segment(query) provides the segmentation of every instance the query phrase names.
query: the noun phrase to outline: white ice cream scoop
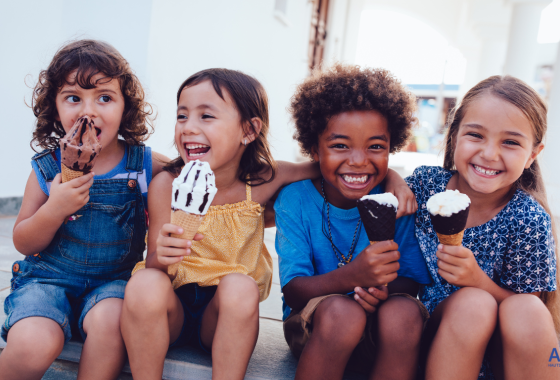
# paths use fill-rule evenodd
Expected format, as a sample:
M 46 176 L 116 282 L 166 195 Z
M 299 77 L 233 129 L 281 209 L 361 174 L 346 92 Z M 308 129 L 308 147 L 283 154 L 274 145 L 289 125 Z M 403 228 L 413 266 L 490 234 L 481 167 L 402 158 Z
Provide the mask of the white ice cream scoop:
M 397 210 L 398 208 L 398 199 L 391 193 L 382 193 L 380 194 L 375 194 L 367 195 L 363 196 L 360 200 L 372 200 L 376 202 L 381 205 L 392 206 Z
M 208 163 L 195 160 L 187 163 L 183 168 L 179 176 L 173 181 L 172 204 L 172 210 L 181 210 L 187 213 L 205 215 L 209 208 L 217 191 L 215 184 L 215 176 Z
M 436 194 L 429 198 L 426 204 L 428 211 L 433 215 L 439 215 L 447 217 L 466 209 L 470 204 L 470 198 L 465 194 L 461 193 L 457 190 L 446 190 L 446 191 Z

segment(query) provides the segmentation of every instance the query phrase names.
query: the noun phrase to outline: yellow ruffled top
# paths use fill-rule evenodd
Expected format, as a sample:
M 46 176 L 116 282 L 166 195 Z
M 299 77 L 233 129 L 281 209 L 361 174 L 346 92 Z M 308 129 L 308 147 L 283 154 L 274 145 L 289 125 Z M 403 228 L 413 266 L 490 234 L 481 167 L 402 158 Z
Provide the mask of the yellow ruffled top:
M 210 206 L 198 232 L 204 234 L 204 239 L 200 241 L 194 241 L 191 248 L 191 254 L 183 259 L 172 284 L 175 289 L 189 283 L 196 283 L 202 286 L 209 286 L 218 285 L 221 278 L 231 273 L 240 273 L 252 277 L 257 283 L 259 290 L 261 303 L 268 297 L 271 287 L 273 262 L 264 242 L 264 207 L 258 203 L 251 200 L 251 188 L 247 183 L 246 188 L 247 200 L 233 204 Z M 145 268 L 145 260 L 136 264 L 132 274 L 141 269 Z

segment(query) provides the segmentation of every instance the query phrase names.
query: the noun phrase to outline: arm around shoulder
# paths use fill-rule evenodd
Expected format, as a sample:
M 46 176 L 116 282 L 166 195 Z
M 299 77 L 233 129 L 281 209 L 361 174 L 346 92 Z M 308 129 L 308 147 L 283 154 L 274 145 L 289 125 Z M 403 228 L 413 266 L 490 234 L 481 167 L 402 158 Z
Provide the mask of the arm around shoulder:
M 156 176 L 163 171 L 164 166 L 170 162 L 170 159 L 166 156 L 160 153 L 153 151 L 152 152 L 152 177 L 155 179 Z

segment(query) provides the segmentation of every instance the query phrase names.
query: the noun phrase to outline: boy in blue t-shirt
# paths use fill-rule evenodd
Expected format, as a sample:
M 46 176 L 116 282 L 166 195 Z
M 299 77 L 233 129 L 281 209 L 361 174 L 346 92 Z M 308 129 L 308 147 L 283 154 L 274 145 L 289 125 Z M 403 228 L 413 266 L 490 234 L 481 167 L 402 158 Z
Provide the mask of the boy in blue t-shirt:
M 414 379 L 416 375 L 420 338 L 428 313 L 416 297 L 420 284 L 429 284 L 431 279 L 414 234 L 414 216 L 401 217 L 397 222 L 394 242 L 386 241 L 370 245 L 356 207 L 356 201 L 365 195 L 384 192 L 382 183 L 388 175 L 388 155 L 404 147 L 411 132 L 416 105 L 414 96 L 386 70 L 361 69 L 355 66 L 336 65 L 332 69 L 316 73 L 299 86 L 292 101 L 291 110 L 296 126 L 295 136 L 305 153 L 319 162 L 322 178 L 290 184 L 280 194 L 275 204 L 277 233 L 276 240 L 282 289 L 284 296 L 284 333 L 291 351 L 300 358 L 295 379 L 342 378 L 345 367 L 371 370 L 370 379 Z M 413 211 L 411 206 L 401 205 L 400 210 Z

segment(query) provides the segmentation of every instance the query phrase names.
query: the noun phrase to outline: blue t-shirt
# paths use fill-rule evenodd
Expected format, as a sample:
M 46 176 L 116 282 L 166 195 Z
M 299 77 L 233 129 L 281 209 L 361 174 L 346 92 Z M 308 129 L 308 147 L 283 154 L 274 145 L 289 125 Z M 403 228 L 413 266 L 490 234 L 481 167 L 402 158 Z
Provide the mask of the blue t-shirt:
M 280 281 L 282 288 L 295 277 L 319 275 L 330 272 L 338 268 L 339 261 L 334 252 L 330 242 L 323 232 L 323 221 L 326 229 L 327 216 L 323 214 L 323 198 L 310 179 L 292 184 L 283 189 L 275 203 L 276 223 L 276 248 L 279 258 Z M 401 255 L 398 275 L 409 278 L 421 284 L 428 284 L 432 281 L 414 234 L 414 216 L 407 216 L 397 220 L 394 241 L 399 244 L 399 251 Z M 358 221 L 360 217 L 357 208 L 346 210 L 330 205 L 331 232 L 334 244 L 346 255 L 350 249 Z M 355 236 L 359 236 L 353 259 L 370 244 L 363 225 Z M 283 308 L 283 318 L 286 319 L 291 310 L 284 301 Z M 372 190 L 370 194 L 377 194 L 383 192 L 380 185 Z
M 131 178 L 137 180 L 143 197 L 144 207 L 147 211 L 148 207 L 147 196 L 148 188 L 152 178 L 152 156 L 150 147 L 145 147 L 142 172 L 136 172 L 130 173 L 126 170 L 126 166 L 128 158 L 129 149 L 125 149 L 125 153 L 122 159 L 113 169 L 106 173 L 101 175 L 95 175 L 93 180 Z M 50 191 L 51 182 L 46 182 L 41 174 L 38 165 L 33 159 L 31 163 L 33 169 L 35 173 L 41 189 L 49 197 Z M 56 158 L 56 162 L 60 170 L 61 160 L 60 148 L 58 148 L 54 151 Z

